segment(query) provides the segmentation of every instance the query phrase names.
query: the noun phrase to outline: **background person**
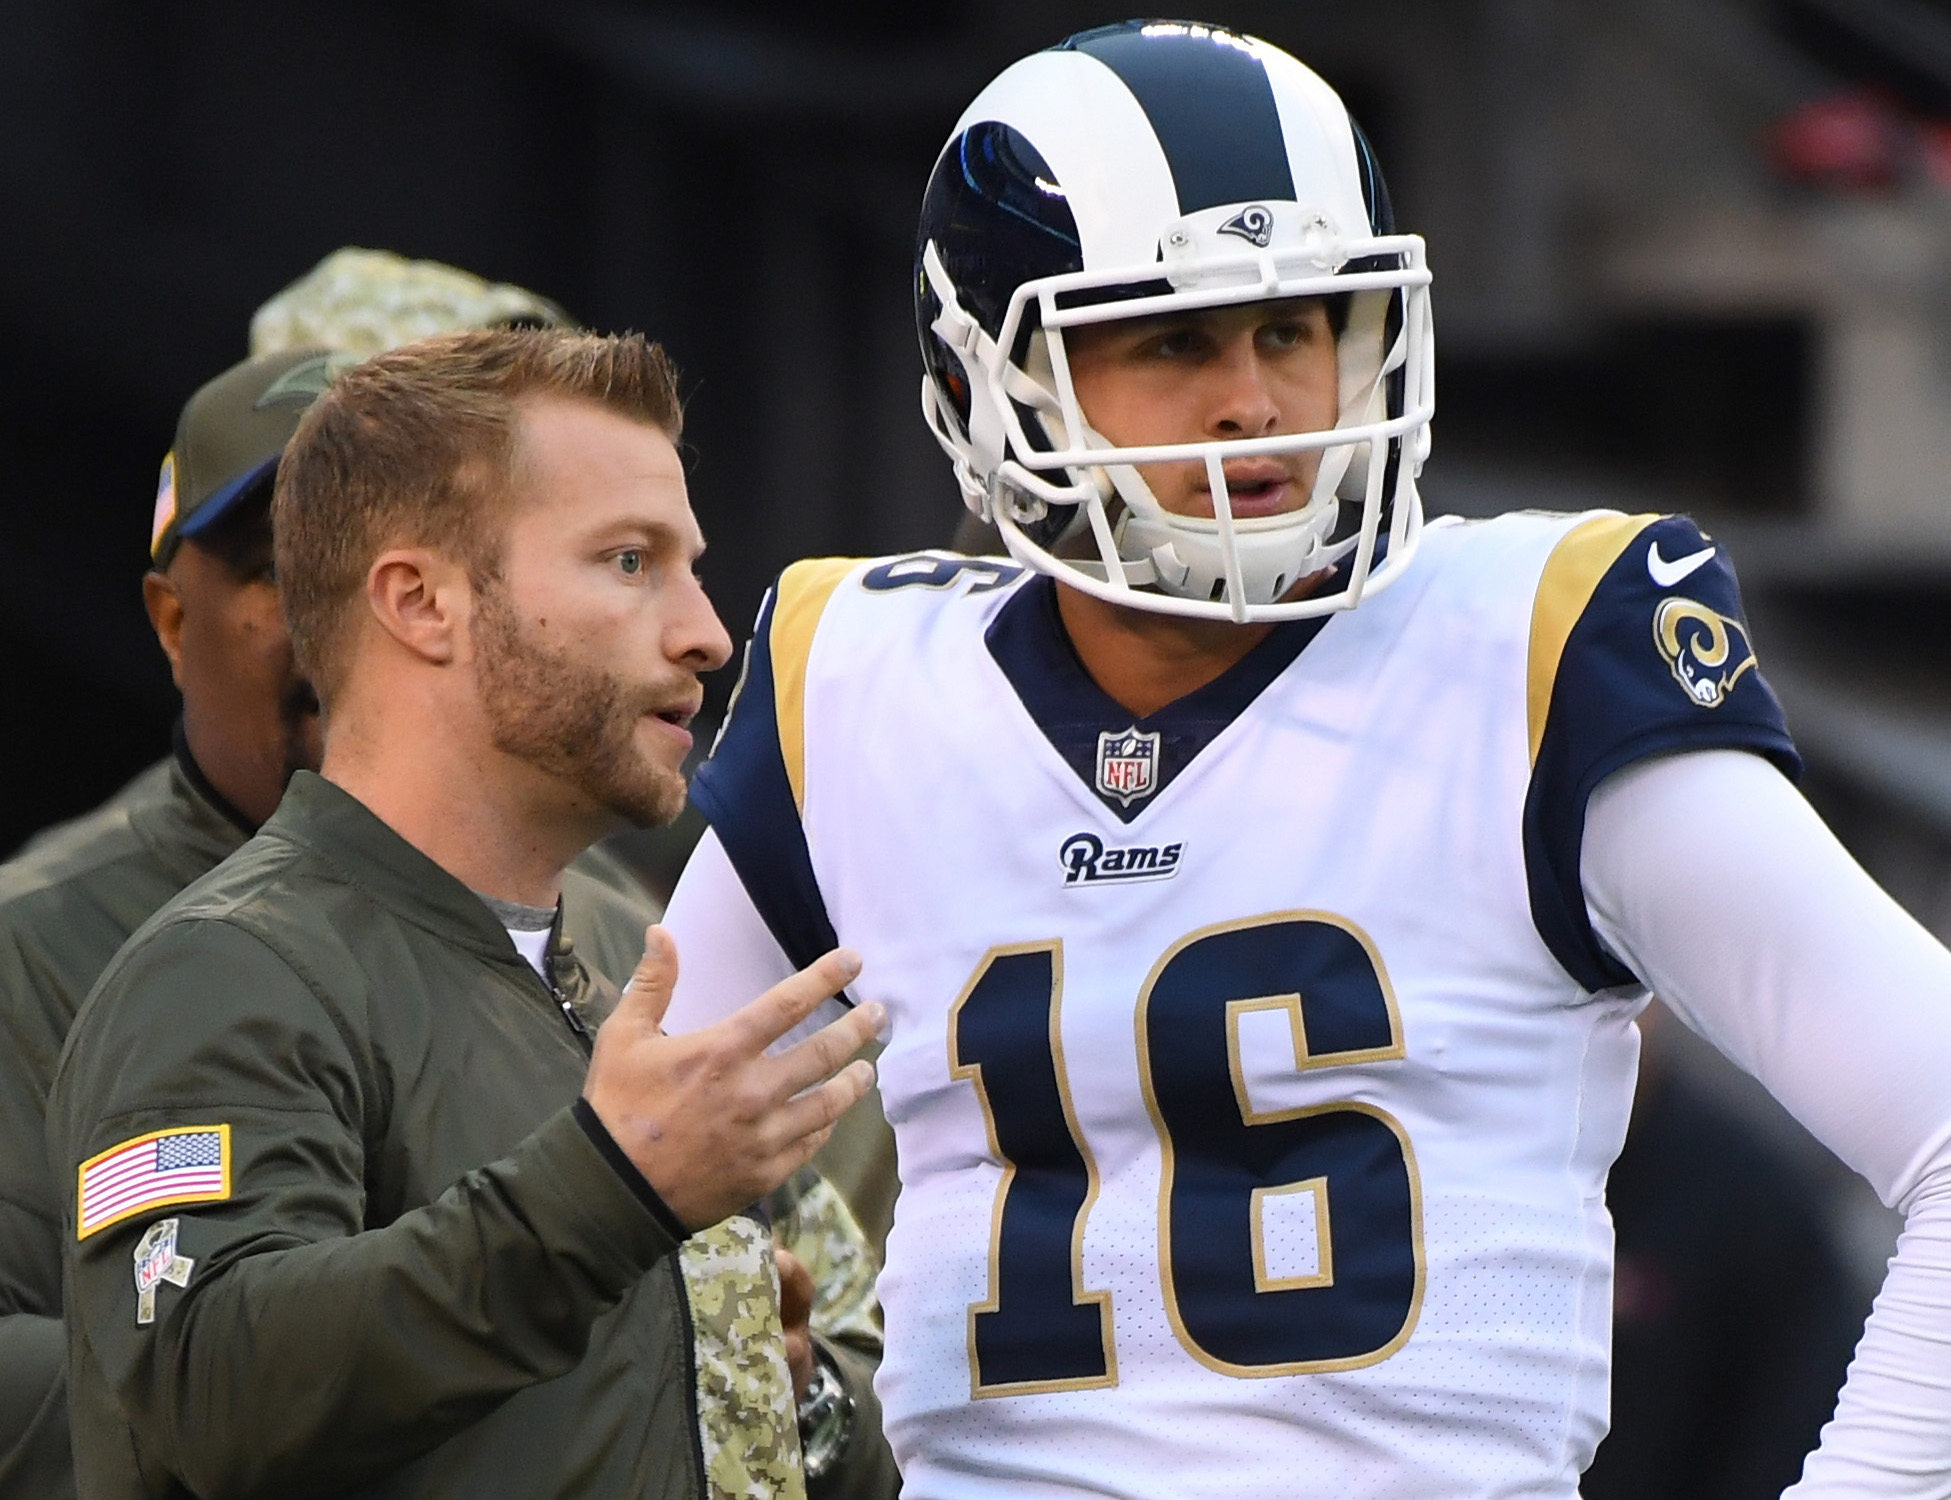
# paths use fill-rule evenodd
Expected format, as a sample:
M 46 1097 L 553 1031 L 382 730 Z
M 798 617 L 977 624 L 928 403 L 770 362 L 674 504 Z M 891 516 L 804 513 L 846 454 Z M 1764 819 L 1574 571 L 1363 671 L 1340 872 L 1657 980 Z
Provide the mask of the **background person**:
M 426 337 L 464 329 L 503 327 L 573 327 L 576 323 L 559 304 L 524 287 L 487 280 L 462 269 L 432 260 L 408 258 L 390 251 L 348 246 L 336 250 L 267 300 L 252 314 L 248 350 L 255 355 L 308 347 L 326 347 L 363 358 Z
M 846 972 L 837 960 L 781 991 L 702 1052 L 656 1032 L 675 960 L 654 942 L 628 1001 L 588 1047 L 615 994 L 555 941 L 507 932 L 484 896 L 513 907 L 554 908 L 572 855 L 620 822 L 668 818 L 683 801 L 684 722 L 727 643 L 690 570 L 699 545 L 675 455 L 675 387 L 660 354 L 640 339 L 511 332 L 460 336 L 392 354 L 340 377 L 284 461 L 278 534 L 282 601 L 326 712 L 325 780 L 302 773 L 253 845 L 169 906 L 119 958 L 78 1020 L 50 1102 L 50 1147 L 82 1180 L 69 1209 L 73 1410 L 83 1490 L 101 1494 L 345 1487 L 388 1477 L 398 1493 L 702 1494 L 677 1243 L 789 1176 L 867 1080 L 864 1065 L 802 1095 L 871 1031 L 871 1018 L 771 1059 L 761 1049 Z M 129 1127 L 139 1156 L 183 1109 L 223 1114 L 217 1128 L 180 1131 L 221 1163 L 221 1186 L 134 1174 L 92 1141 Z M 792 1456 L 790 1401 L 776 1415 Z

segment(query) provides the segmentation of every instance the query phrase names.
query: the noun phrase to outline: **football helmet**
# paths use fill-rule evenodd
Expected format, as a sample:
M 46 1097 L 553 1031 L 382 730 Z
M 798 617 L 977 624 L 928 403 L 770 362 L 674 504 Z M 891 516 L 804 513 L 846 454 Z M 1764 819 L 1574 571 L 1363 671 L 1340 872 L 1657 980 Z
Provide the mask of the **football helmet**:
M 1258 39 L 1196 23 L 1132 21 L 1080 33 L 1003 71 L 967 108 L 937 162 L 924 197 L 917 246 L 916 310 L 924 357 L 922 408 L 971 510 L 997 526 L 1014 558 L 1100 598 L 1165 613 L 1245 622 L 1316 615 L 1350 607 L 1397 576 L 1412 558 L 1423 522 L 1416 480 L 1429 448 L 1433 367 L 1428 274 L 1421 237 L 1396 233 L 1386 188 L 1365 139 L 1332 88 L 1290 55 Z M 1080 325 L 1266 300 L 1326 297 L 1336 337 L 1339 413 L 1331 429 L 1141 447 L 1115 446 L 1092 428 L 1073 391 L 1063 334 Z M 1223 466 L 1228 458 L 1319 451 L 1313 493 L 1292 513 L 1234 519 Z M 1167 513 L 1138 466 L 1188 460 L 1204 463 L 1213 498 L 1212 518 Z M 1334 577 L 1304 599 L 1284 600 L 1298 580 L 1334 568 Z

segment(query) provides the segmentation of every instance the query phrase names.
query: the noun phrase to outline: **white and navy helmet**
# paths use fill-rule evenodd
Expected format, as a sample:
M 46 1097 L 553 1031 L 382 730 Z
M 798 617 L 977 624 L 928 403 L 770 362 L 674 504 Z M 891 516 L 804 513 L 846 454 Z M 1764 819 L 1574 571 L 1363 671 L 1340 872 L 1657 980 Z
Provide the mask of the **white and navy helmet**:
M 917 311 L 924 356 L 923 409 L 973 512 L 997 524 L 1013 557 L 1101 598 L 1167 613 L 1244 621 L 1291 618 L 1348 608 L 1398 575 L 1413 554 L 1423 520 L 1415 481 L 1427 452 L 1433 403 L 1433 345 L 1423 240 L 1395 232 L 1387 192 L 1365 139 L 1332 89 L 1299 61 L 1266 42 L 1193 22 L 1130 22 L 1085 31 L 1009 67 L 966 110 L 937 162 L 925 195 L 918 236 Z M 1337 335 L 1340 411 L 1333 429 L 1235 440 L 1117 448 L 1089 427 L 1072 390 L 1062 331 L 1075 325 L 1262 299 L 1327 296 Z M 1233 521 L 1222 466 L 1228 458 L 1313 449 L 1323 453 L 1309 503 L 1294 513 Z M 1207 464 L 1216 516 L 1195 519 L 1164 512 L 1134 465 L 1185 459 Z M 1298 601 L 1280 602 L 1297 579 L 1337 566 L 1332 586 Z M 1096 544 L 1097 563 L 1056 555 L 1058 540 L 1086 532 Z

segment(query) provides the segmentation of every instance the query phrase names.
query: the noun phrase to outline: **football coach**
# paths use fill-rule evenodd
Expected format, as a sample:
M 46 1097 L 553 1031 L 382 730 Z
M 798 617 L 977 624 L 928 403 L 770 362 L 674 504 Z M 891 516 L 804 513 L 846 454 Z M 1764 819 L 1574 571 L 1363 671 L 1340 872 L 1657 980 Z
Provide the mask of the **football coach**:
M 774 1056 L 766 1049 L 855 976 L 857 958 L 832 952 L 711 1031 L 666 1038 L 659 1027 L 679 958 L 659 929 L 620 1001 L 589 976 L 555 982 L 573 953 L 524 957 L 496 910 L 556 907 L 564 868 L 595 838 L 677 815 L 701 673 L 724 663 L 731 646 L 693 571 L 702 546 L 675 447 L 681 417 L 671 367 L 647 341 L 540 329 L 468 333 L 412 344 L 347 371 L 308 411 L 280 467 L 274 506 L 279 594 L 296 650 L 324 708 L 322 771 L 299 774 L 259 836 L 137 931 L 81 1009 L 49 1101 L 49 1157 L 63 1181 L 71 1404 L 79 1487 L 83 1495 L 702 1496 L 684 1298 L 672 1251 L 687 1234 L 746 1208 L 804 1163 L 872 1077 L 852 1055 L 881 1024 L 870 1005 Z

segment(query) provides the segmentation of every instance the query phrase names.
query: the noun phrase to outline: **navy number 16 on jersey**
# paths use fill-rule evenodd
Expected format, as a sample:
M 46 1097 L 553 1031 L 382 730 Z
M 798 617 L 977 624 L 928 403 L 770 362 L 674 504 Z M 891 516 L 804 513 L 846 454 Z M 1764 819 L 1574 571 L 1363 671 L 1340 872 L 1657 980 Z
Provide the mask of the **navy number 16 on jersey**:
M 1324 912 L 1288 912 L 1196 932 L 1172 946 L 1156 965 L 1138 1001 L 1139 1062 L 1146 1099 L 1163 1151 L 1159 1260 L 1165 1302 L 1178 1338 L 1195 1359 L 1226 1374 L 1264 1376 L 1355 1368 L 1385 1358 L 1407 1340 L 1420 1305 L 1423 1275 L 1419 1198 L 1410 1143 L 1396 1120 L 1355 1101 L 1261 1112 L 1250 1101 L 1241 1049 L 1242 1019 L 1261 1010 L 1284 1014 L 1297 1070 L 1341 1067 L 1402 1057 L 1400 1021 L 1379 960 L 1363 934 Z M 1085 1288 L 1081 1249 L 1098 1176 L 1069 1098 L 1061 1047 L 1062 945 L 1052 942 L 994 949 L 985 956 L 950 1017 L 951 1067 L 974 1083 L 1003 1173 L 993 1220 L 990 1297 L 969 1309 L 972 1386 L 977 1396 L 1078 1389 L 1117 1383 L 1110 1295 Z M 1263 1227 L 1270 1200 L 1292 1195 L 1309 1200 L 1317 1252 L 1311 1271 L 1283 1275 L 1270 1268 Z

